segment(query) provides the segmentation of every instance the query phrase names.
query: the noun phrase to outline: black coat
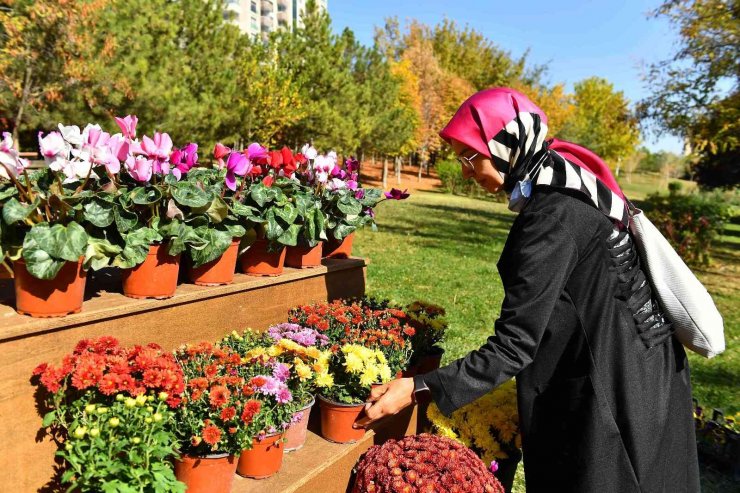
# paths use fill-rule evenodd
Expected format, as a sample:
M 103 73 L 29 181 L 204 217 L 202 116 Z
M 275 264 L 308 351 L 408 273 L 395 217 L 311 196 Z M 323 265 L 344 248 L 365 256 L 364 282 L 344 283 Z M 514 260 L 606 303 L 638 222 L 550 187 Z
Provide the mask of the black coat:
M 484 346 L 451 364 L 423 377 L 441 411 L 447 415 L 516 375 L 527 492 L 694 492 L 700 490 L 688 363 L 685 352 L 670 331 L 670 325 L 646 323 L 637 312 L 636 300 L 652 295 L 635 281 L 644 278 L 638 264 L 628 273 L 614 262 L 616 247 L 609 239 L 614 229 L 613 222 L 574 191 L 541 187 L 515 220 L 498 264 L 505 292 L 500 318 L 495 322 L 495 333 Z M 630 242 L 626 253 L 634 252 Z

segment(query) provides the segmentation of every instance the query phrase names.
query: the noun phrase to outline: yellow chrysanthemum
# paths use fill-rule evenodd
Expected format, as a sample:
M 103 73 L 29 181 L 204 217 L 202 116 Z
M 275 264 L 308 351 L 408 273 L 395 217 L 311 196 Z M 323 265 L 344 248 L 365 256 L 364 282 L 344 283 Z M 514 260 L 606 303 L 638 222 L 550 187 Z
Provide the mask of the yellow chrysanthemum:
M 310 378 L 312 374 L 311 368 L 307 365 L 303 363 L 295 364 L 295 370 L 300 380 L 304 381 Z
M 279 346 L 273 345 L 274 346 L 270 346 L 267 350 L 267 354 L 272 357 L 275 357 L 280 355 L 283 353 L 283 349 Z
M 317 362 L 310 367 L 317 373 L 325 373 L 327 370 L 327 366 L 324 364 L 323 364 Z
M 381 351 L 377 350 L 375 352 L 375 356 L 378 362 L 383 364 L 387 363 L 387 359 L 384 354 Z
M 257 358 L 261 356 L 263 356 L 267 354 L 267 352 L 266 348 L 262 347 L 258 347 L 248 351 L 244 356 L 248 359 Z
M 333 387 L 334 383 L 334 378 L 332 374 L 326 373 L 321 373 L 316 375 L 316 386 L 323 388 L 329 388 Z
M 392 377 L 390 367 L 386 364 L 381 364 L 383 365 L 379 365 L 379 374 L 381 382 L 384 383 L 391 381 Z
M 366 367 L 362 374 L 360 378 L 360 384 L 364 386 L 369 386 L 374 383 L 378 382 L 379 373 L 379 369 L 376 365 L 371 365 Z
M 363 370 L 364 364 L 362 359 L 356 354 L 351 352 L 351 353 L 346 354 L 345 359 L 344 365 L 348 372 L 353 373 L 359 373 Z

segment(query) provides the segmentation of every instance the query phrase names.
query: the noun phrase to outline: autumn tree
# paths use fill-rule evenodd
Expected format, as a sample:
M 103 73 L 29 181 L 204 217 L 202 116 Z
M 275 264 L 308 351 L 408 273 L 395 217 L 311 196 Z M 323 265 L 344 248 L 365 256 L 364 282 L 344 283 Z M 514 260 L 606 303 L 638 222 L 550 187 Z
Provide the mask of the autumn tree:
M 740 49 L 740 0 L 670 0 L 665 2 L 651 15 L 667 19 L 679 30 L 680 40 L 677 50 L 671 58 L 651 66 L 645 77 L 654 93 L 640 103 L 640 115 L 661 130 L 666 130 L 688 140 L 693 150 L 700 158 L 696 171 L 699 183 L 710 186 L 731 186 L 740 183 L 740 99 L 740 65 L 737 60 Z
M 573 113 L 559 133 L 563 138 L 588 147 L 607 161 L 617 165 L 618 160 L 626 157 L 634 151 L 640 137 L 637 121 L 630 110 L 628 102 L 622 91 L 615 91 L 613 85 L 604 78 L 592 77 L 574 84 L 573 105 Z

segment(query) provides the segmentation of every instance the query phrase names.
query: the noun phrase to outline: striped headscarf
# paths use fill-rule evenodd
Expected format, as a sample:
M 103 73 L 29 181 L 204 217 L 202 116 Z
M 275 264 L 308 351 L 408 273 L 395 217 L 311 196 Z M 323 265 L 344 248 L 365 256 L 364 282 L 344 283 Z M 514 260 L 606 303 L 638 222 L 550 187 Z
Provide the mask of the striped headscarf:
M 556 139 L 545 141 L 547 130 L 547 118 L 543 111 L 521 93 L 509 88 L 492 88 L 477 93 L 464 102 L 444 129 L 440 132 L 440 136 L 448 142 L 453 139 L 489 158 L 504 178 L 504 190 L 511 194 L 520 182 L 531 180 L 532 184 L 572 189 L 584 193 L 596 207 L 607 216 L 626 225 L 630 222 L 624 195 L 606 164 L 593 152 L 579 145 Z M 509 207 L 515 210 L 512 200 Z

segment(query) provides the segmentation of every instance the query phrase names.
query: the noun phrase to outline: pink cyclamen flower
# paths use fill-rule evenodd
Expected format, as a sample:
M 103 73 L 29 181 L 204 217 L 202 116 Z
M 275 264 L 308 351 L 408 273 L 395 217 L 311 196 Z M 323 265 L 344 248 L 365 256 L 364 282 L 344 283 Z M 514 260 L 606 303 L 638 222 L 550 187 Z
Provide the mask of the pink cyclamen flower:
M 120 128 L 124 136 L 129 139 L 134 139 L 136 136 L 136 127 L 138 122 L 138 118 L 134 115 L 127 115 L 125 118 L 115 117 L 116 122 Z
M 347 180 L 346 183 L 347 188 L 353 191 L 356 191 L 359 185 L 358 185 L 357 181 L 353 180 Z
M 14 148 L 12 136 L 9 132 L 3 132 L 3 138 L 0 142 L 0 178 L 9 179 L 11 177 L 17 177 L 19 172 L 24 168 L 23 163 L 24 160 L 19 160 L 18 153 Z
M 141 151 L 151 159 L 155 159 L 163 162 L 167 161 L 172 151 L 173 145 L 170 136 L 166 133 L 155 132 L 155 133 L 152 139 L 147 136 L 143 136 L 141 144 Z
M 125 162 L 128 173 L 137 181 L 144 183 L 149 182 L 152 176 L 154 168 L 154 163 L 150 160 L 142 156 L 129 156 Z
M 355 194 L 355 198 L 358 200 L 360 200 L 364 199 L 365 195 L 365 190 L 363 189 L 358 189 Z
M 214 148 L 213 154 L 215 159 L 217 160 L 218 166 L 219 169 L 223 169 L 225 166 L 224 158 L 230 154 L 231 149 L 227 147 L 220 143 L 217 143 Z
M 268 150 L 257 143 L 253 143 L 248 146 L 246 150 L 246 154 L 249 160 L 262 159 L 267 158 L 268 154 Z
M 410 195 L 406 190 L 402 191 L 393 187 L 390 192 L 385 192 L 386 199 L 397 200 L 403 200 L 409 197 Z
M 314 147 L 307 143 L 302 147 L 301 152 L 306 158 L 310 160 L 314 160 L 317 157 L 318 153 L 316 149 Z
M 232 152 L 229 156 L 228 160 L 226 164 L 227 171 L 225 179 L 225 183 L 230 190 L 235 191 L 236 189 L 236 176 L 245 176 L 251 169 L 251 164 L 248 158 L 243 154 L 239 152 Z
M 107 143 L 107 145 L 110 150 L 108 160 L 105 164 L 107 170 L 112 174 L 117 174 L 120 170 L 120 164 L 128 158 L 130 150 L 130 141 L 122 136 L 120 133 L 115 135 L 111 136 Z
M 53 131 L 46 135 L 46 137 L 42 137 L 43 133 L 39 132 L 38 137 L 40 154 L 42 155 L 47 165 L 51 165 L 55 163 L 59 160 L 67 160 L 69 149 L 61 134 L 59 132 Z

